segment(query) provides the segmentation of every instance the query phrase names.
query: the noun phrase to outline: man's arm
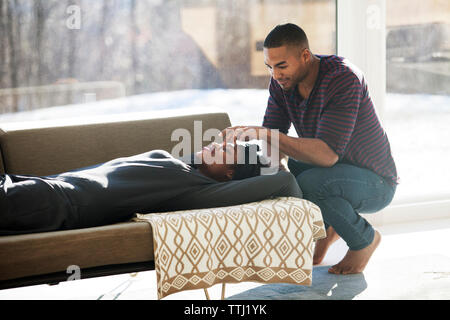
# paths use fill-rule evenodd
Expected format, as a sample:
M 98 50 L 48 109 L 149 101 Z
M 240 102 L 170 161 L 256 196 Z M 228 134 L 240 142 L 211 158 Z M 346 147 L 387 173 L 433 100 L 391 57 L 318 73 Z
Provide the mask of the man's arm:
M 305 163 L 323 167 L 332 167 L 339 159 L 339 157 L 333 149 L 328 146 L 329 145 L 319 138 L 311 138 L 291 137 L 283 133 L 278 133 L 278 142 L 273 142 L 271 134 L 273 132 L 265 127 L 255 128 L 259 138 L 267 136 L 267 140 L 268 148 L 271 149 L 271 144 L 274 143 L 278 144 L 280 161 L 280 169 L 288 171 L 287 164 L 288 157 L 292 158 Z M 264 136 L 260 134 L 262 130 L 269 130 Z
M 279 137 L 279 145 L 280 155 L 284 154 L 299 161 L 309 164 L 324 167 L 331 167 L 338 161 L 339 157 L 334 150 L 329 147 L 323 140 L 316 138 L 297 138 L 288 136 L 280 132 Z
M 292 137 L 280 132 L 278 133 L 279 141 L 272 141 L 272 130 L 267 128 L 254 126 L 246 127 L 242 126 L 227 128 L 234 133 L 233 140 L 239 140 L 266 139 L 268 150 L 271 150 L 271 144 L 273 143 L 278 144 L 280 169 L 282 170 L 289 171 L 287 168 L 287 157 L 290 157 L 305 163 L 325 167 L 331 167 L 339 160 L 339 156 L 333 149 L 329 147 L 327 143 L 318 138 L 308 138 Z

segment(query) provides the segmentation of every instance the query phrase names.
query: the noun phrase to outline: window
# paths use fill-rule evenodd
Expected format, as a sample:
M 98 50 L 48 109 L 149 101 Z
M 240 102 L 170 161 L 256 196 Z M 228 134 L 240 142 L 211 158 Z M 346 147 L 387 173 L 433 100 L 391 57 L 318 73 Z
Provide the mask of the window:
M 442 0 L 421 1 L 417 0 L 386 1 L 386 105 L 384 115 L 385 125 L 390 139 L 401 180 L 401 184 L 397 191 L 399 195 L 414 199 L 435 199 L 448 198 L 450 191 L 450 172 L 447 167 L 450 156 L 450 131 L 448 127 L 450 120 L 450 2 Z
M 335 54 L 335 1 L 330 0 L 145 0 L 2 0 L 0 7 L 0 121 L 17 121 L 86 116 L 139 111 L 149 111 L 193 107 L 220 107 L 229 113 L 233 124 L 261 124 L 267 102 L 269 74 L 263 62 L 262 43 L 268 32 L 278 23 L 293 22 L 302 26 L 310 38 L 313 51 L 323 54 Z

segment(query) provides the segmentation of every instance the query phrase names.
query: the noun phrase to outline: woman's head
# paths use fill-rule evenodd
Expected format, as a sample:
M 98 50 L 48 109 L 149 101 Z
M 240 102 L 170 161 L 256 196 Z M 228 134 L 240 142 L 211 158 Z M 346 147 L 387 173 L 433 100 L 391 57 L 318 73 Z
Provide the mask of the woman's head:
M 262 164 L 259 154 L 259 145 L 250 143 L 240 144 L 225 143 L 219 144 L 214 142 L 205 147 L 195 155 L 202 161 L 198 168 L 203 174 L 215 180 L 220 181 L 239 180 L 256 176 L 261 175 L 261 168 L 267 166 Z

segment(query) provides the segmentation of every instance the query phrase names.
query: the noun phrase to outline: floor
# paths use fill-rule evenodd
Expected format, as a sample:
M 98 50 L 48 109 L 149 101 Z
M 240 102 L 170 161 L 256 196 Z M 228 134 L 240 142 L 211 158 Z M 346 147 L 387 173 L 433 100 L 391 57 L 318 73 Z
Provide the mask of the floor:
M 450 299 L 450 247 L 448 246 L 450 233 L 450 218 L 377 228 L 382 233 L 382 241 L 364 272 L 356 275 L 342 276 L 332 275 L 327 272 L 328 266 L 337 263 L 344 255 L 347 250 L 345 243 L 340 240 L 331 247 L 322 264 L 313 269 L 313 283 L 311 287 L 282 284 L 266 285 L 252 283 L 226 284 L 226 299 L 282 299 L 287 300 L 300 299 L 338 299 L 342 300 L 357 299 L 368 299 L 372 300 L 385 299 L 425 299 L 446 300 Z M 157 300 L 155 271 L 65 282 L 55 286 L 43 285 L 12 289 L 0 290 L 0 300 L 9 299 L 27 300 L 40 299 L 70 300 L 77 299 L 93 300 L 97 299 L 112 300 Z M 191 290 L 170 295 L 163 300 L 205 300 L 204 290 Z M 211 299 L 221 299 L 221 284 L 208 289 Z

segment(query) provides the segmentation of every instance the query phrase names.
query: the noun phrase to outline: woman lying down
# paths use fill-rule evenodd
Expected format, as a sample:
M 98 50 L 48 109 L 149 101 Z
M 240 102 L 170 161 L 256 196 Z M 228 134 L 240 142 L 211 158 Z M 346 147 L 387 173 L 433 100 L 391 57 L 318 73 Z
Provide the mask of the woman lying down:
M 301 192 L 294 178 L 290 173 L 281 171 L 273 175 L 261 175 L 261 161 L 254 161 L 256 149 L 248 143 L 244 145 L 212 143 L 192 156 L 190 163 L 186 163 L 161 150 L 155 150 L 134 156 L 115 159 L 105 163 L 51 176 L 0 175 L 0 235 L 8 235 L 83 228 L 105 225 L 130 220 L 136 212 L 145 213 L 218 207 L 236 205 L 281 196 L 301 197 Z M 237 161 L 239 155 L 244 155 L 244 161 Z M 227 164 L 230 155 L 234 162 Z

